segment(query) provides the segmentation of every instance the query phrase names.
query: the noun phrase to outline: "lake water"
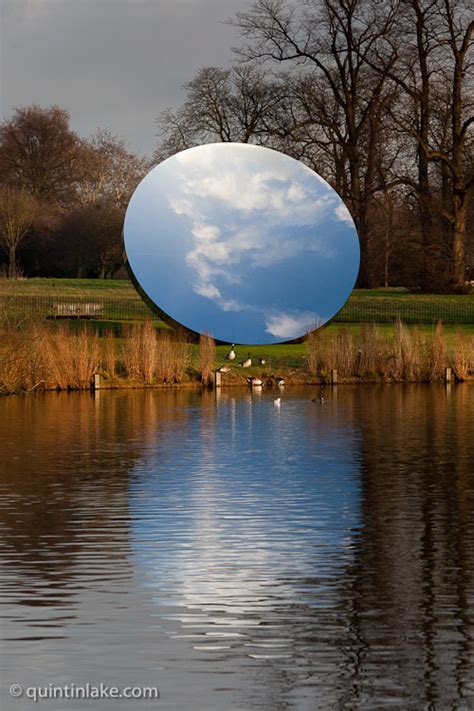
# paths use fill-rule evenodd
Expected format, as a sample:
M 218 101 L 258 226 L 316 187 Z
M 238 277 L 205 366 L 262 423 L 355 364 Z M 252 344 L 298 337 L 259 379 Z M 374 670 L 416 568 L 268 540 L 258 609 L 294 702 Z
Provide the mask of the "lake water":
M 324 404 L 311 402 L 318 389 L 284 391 L 280 409 L 272 402 L 277 393 L 227 389 L 221 393 L 188 391 L 133 391 L 5 397 L 0 400 L 1 568 L 2 710 L 163 709 L 174 711 L 268 711 L 330 709 L 474 709 L 474 386 L 341 386 L 327 391 Z M 15 682 L 26 687 L 73 684 L 159 687 L 159 701 L 40 701 L 10 697 L 8 687 Z

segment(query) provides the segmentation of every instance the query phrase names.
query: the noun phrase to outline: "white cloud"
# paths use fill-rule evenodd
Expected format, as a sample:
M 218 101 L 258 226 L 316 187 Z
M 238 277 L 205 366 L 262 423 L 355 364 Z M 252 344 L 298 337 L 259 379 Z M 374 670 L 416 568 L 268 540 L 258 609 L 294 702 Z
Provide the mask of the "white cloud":
M 195 224 L 192 229 L 192 234 L 196 237 L 199 242 L 211 242 L 216 240 L 220 236 L 221 232 L 218 227 L 213 225 Z
M 195 293 L 202 296 L 213 300 L 221 298 L 221 294 L 218 288 L 210 283 L 207 284 L 200 284 L 195 286 L 194 289 Z
M 234 311 L 253 310 L 249 306 L 240 303 L 234 299 L 227 299 L 222 302 L 221 305 L 222 310 L 226 312 Z
M 323 321 L 317 314 L 310 312 L 278 312 L 267 315 L 265 320 L 266 332 L 273 336 L 286 340 L 297 338 L 308 331 L 316 328 L 321 325 Z
M 351 215 L 344 203 L 340 203 L 335 209 L 335 214 L 339 220 L 353 226 L 353 220 Z
M 193 205 L 191 199 L 180 198 L 176 198 L 171 195 L 168 199 L 169 204 L 173 212 L 178 215 L 185 215 L 192 216 L 193 212 Z
M 298 162 L 267 149 L 243 144 L 235 144 L 231 159 L 221 160 L 221 150 L 228 150 L 228 144 L 212 144 L 187 150 L 169 159 L 172 171 L 168 185 L 168 204 L 174 213 L 190 221 L 188 234 L 192 236 L 192 246 L 186 254 L 186 264 L 196 272 L 195 293 L 215 301 L 222 310 L 239 310 L 244 307 L 232 298 L 225 299 L 224 283 L 237 284 L 248 278 L 251 270 L 266 267 L 308 252 L 317 252 L 323 257 L 331 256 L 322 231 L 317 229 L 335 209 L 339 219 L 346 219 L 343 205 L 336 206 L 339 200 L 325 180 L 315 180 L 315 173 Z M 301 326 L 293 324 L 288 320 L 286 324 L 270 321 L 269 326 L 285 333 L 282 337 L 293 337 L 287 333 L 297 330 L 301 334 Z

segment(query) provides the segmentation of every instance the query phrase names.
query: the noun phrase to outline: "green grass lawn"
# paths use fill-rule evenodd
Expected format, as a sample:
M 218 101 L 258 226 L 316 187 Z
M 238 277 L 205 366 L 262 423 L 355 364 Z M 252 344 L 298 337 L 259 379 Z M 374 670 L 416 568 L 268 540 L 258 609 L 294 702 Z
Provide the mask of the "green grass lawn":
M 304 367 L 306 355 L 306 343 L 299 344 L 284 344 L 253 346 L 244 345 L 235 347 L 236 358 L 233 364 L 237 365 L 239 361 L 245 360 L 249 352 L 253 362 L 252 367 L 241 372 L 254 375 L 266 370 L 273 372 L 279 368 L 285 370 Z M 360 333 L 361 324 L 341 324 L 335 323 L 327 326 L 326 330 L 329 334 L 337 332 L 340 328 L 346 328 L 356 336 Z M 448 325 L 443 328 L 447 346 L 454 346 L 458 327 L 454 325 Z M 225 345 L 216 347 L 216 367 L 226 362 L 225 357 L 230 347 Z M 382 324 L 377 327 L 390 341 L 393 337 L 394 330 L 392 324 Z M 427 335 L 435 330 L 435 325 L 425 325 L 416 327 Z M 474 324 L 462 326 L 462 332 L 474 336 Z M 264 368 L 258 364 L 259 358 L 264 358 L 266 362 Z M 196 354 L 192 357 L 197 361 L 197 347 L 193 347 Z
M 103 332 L 107 328 L 117 329 L 122 322 L 139 321 L 152 316 L 160 327 L 165 327 L 143 302 L 130 281 L 125 280 L 75 279 L 52 279 L 37 278 L 13 280 L 0 279 L 0 309 L 13 319 L 35 318 L 42 319 L 53 315 L 56 303 L 94 302 L 102 304 L 102 316 L 92 322 Z M 342 310 L 337 314 L 329 328 L 342 323 L 351 328 L 357 328 L 360 323 L 374 322 L 390 326 L 398 316 L 407 324 L 421 324 L 429 326 L 441 320 L 447 329 L 458 323 L 471 332 L 474 327 L 474 294 L 462 296 L 446 295 L 414 294 L 403 288 L 387 288 L 389 289 L 355 290 Z
M 0 279 L 0 296 L 6 296 L 29 297 L 33 296 L 58 298 L 62 297 L 87 299 L 100 298 L 125 298 L 140 299 L 131 282 L 127 280 L 75 279 L 32 278 L 30 279 Z

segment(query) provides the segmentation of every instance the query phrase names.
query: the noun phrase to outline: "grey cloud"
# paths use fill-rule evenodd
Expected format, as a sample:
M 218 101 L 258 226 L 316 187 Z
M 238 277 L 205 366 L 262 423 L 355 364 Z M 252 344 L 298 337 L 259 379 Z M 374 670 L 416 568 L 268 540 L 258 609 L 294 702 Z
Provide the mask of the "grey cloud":
M 190 79 L 197 68 L 206 65 L 225 66 L 232 57 L 230 46 L 236 39 L 234 29 L 220 23 L 246 5 L 244 1 L 232 0 L 0 0 L 1 22 L 1 53 L 0 97 L 2 118 L 9 118 L 14 107 L 36 103 L 44 106 L 58 104 L 70 112 L 74 129 L 86 137 L 99 126 L 108 127 L 128 140 L 131 148 L 150 155 L 156 146 L 154 120 L 163 108 L 178 105 L 185 97 L 181 85 Z

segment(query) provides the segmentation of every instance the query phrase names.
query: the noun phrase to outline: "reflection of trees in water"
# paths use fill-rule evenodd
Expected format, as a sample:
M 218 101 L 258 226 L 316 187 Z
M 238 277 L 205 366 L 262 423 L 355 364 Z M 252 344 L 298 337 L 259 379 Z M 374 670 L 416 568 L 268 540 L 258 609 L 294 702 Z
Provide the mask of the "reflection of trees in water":
M 451 708 L 474 682 L 468 663 L 473 651 L 472 633 L 474 556 L 473 393 L 467 386 L 394 388 L 344 387 L 328 392 L 326 404 L 309 403 L 307 391 L 297 403 L 286 394 L 281 410 L 275 411 L 271 399 L 237 391 L 223 391 L 217 404 L 214 392 L 152 391 L 37 396 L 2 400 L 3 494 L 0 513 L 4 544 L 5 578 L 12 581 L 16 602 L 56 605 L 66 598 L 67 588 L 92 587 L 100 579 L 108 590 L 120 576 L 128 590 L 144 555 L 146 573 L 155 577 L 156 604 L 170 605 L 169 595 L 181 600 L 183 614 L 203 615 L 206 630 L 189 630 L 209 643 L 203 631 L 222 629 L 218 618 L 229 613 L 244 624 L 244 637 L 227 652 L 208 652 L 196 669 L 205 676 L 215 669 L 231 672 L 235 689 L 241 674 L 251 708 L 296 708 L 312 699 L 320 699 L 322 708 L 380 708 L 387 699 L 398 697 L 402 708 Z M 290 657 L 264 662 L 248 658 L 250 653 L 278 655 L 279 650 Z M 153 635 L 147 636 L 143 620 L 143 649 L 154 649 Z M 262 647 L 277 638 L 290 640 L 281 647 Z M 175 658 L 175 674 L 183 674 L 181 657 Z M 179 612 L 168 626 L 175 634 Z M 313 494 L 320 498 L 319 508 L 308 500 Z M 325 480 L 320 476 L 335 453 Z M 311 460 L 305 476 L 298 473 Z M 303 518 L 292 520 L 291 509 Z
M 184 431 L 185 419 L 184 409 L 167 409 L 171 398 L 174 404 L 184 402 L 183 395 L 168 396 L 166 409 L 159 394 L 150 392 L 135 393 L 122 391 L 94 395 L 77 393 L 3 398 L 1 404 L 3 425 L 0 430 L 2 448 L 0 524 L 4 549 L 2 557 L 5 573 L 14 575 L 15 598 L 19 601 L 18 592 L 19 579 L 24 583 L 25 604 L 60 604 L 63 593 L 53 593 L 54 588 L 63 589 L 71 577 L 96 572 L 100 577 L 100 564 L 105 565 L 110 576 L 123 574 L 127 559 L 129 516 L 129 473 L 136 462 L 145 457 L 149 447 L 158 448 L 160 423 L 178 421 L 176 431 Z M 48 585 L 41 596 L 36 591 L 39 580 Z
M 474 563 L 474 507 L 472 466 L 474 425 L 472 406 L 474 393 L 466 387 L 456 387 L 450 392 L 440 388 L 420 386 L 404 389 L 398 387 L 378 392 L 374 389 L 357 391 L 356 404 L 362 437 L 364 508 L 364 528 L 358 541 L 356 563 L 348 572 L 343 597 L 349 597 L 352 612 L 350 646 L 353 666 L 347 697 L 351 704 L 362 698 L 382 698 L 386 691 L 405 699 L 412 709 L 431 702 L 447 709 L 465 693 L 474 676 L 468 665 L 472 650 L 472 606 Z

